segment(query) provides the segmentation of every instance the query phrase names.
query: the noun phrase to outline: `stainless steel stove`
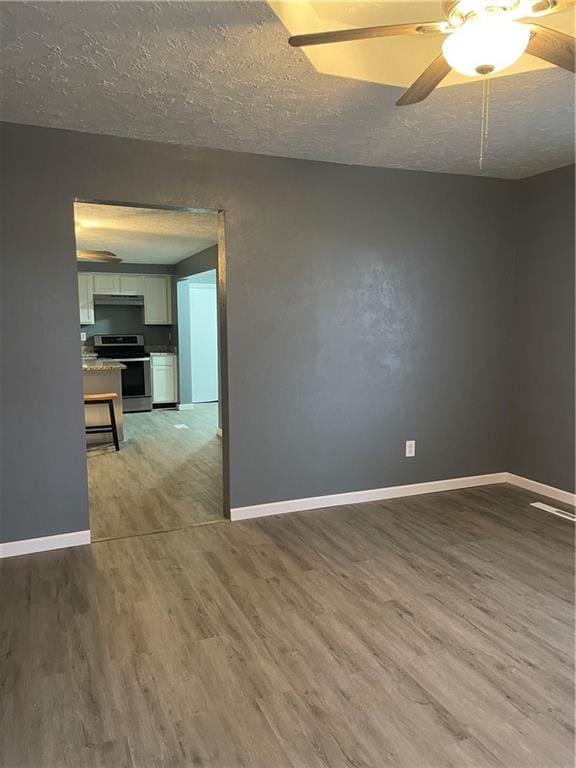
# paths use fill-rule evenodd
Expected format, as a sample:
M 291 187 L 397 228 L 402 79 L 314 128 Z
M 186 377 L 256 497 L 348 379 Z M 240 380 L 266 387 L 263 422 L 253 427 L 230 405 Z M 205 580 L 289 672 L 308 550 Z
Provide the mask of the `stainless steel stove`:
M 127 367 L 121 372 L 122 382 L 122 408 L 124 412 L 152 411 L 152 402 L 150 356 L 145 350 L 143 335 L 136 334 L 132 335 L 94 335 L 94 349 L 99 359 L 111 359 L 122 363 Z

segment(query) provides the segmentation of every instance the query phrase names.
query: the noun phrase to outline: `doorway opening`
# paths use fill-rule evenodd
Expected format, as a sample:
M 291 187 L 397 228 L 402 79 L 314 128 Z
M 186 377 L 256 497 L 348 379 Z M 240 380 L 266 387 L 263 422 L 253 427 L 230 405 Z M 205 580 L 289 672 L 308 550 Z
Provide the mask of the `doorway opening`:
M 93 541 L 128 537 L 219 521 L 229 516 L 227 493 L 226 312 L 226 274 L 223 212 L 209 210 L 161 208 L 119 203 L 76 201 L 74 208 L 77 255 L 85 421 L 91 533 Z
M 179 365 L 181 408 L 192 408 L 196 405 L 207 403 L 219 403 L 218 370 L 217 305 L 217 269 L 211 269 L 178 280 L 177 284 Z

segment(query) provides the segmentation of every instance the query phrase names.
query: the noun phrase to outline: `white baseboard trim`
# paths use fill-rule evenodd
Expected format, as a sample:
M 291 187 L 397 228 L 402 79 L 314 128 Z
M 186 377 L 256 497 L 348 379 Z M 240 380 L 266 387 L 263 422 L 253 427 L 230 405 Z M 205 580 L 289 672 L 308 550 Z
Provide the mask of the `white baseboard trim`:
M 191 404 L 185 403 L 179 403 L 177 406 L 178 410 L 193 410 L 195 407 L 195 405 L 190 403 Z
M 539 502 L 531 502 L 530 506 L 543 510 L 551 514 L 576 522 L 576 514 L 559 509 L 545 503 L 537 501 Z
M 494 484 L 508 482 L 508 473 L 502 472 L 436 481 L 337 494 L 276 502 L 235 508 L 231 508 L 231 520 L 235 521 L 294 512 L 311 510 L 397 498 Z
M 281 514 L 398 498 L 503 483 L 511 484 L 570 505 L 576 506 L 576 494 L 552 487 L 511 473 L 502 472 L 406 485 L 298 499 L 235 508 L 231 508 L 231 520 L 236 521 Z M 0 543 L 0 559 L 27 554 L 91 544 L 91 530 L 83 530 L 74 532 L 11 542 Z
M 576 494 L 566 491 L 535 481 L 511 473 L 507 473 L 507 478 L 506 482 L 533 492 L 534 493 L 554 499 L 576 507 Z
M 90 530 L 83 530 L 74 532 L 10 542 L 0 543 L 0 559 L 45 551 L 85 545 L 90 544 L 91 540 Z

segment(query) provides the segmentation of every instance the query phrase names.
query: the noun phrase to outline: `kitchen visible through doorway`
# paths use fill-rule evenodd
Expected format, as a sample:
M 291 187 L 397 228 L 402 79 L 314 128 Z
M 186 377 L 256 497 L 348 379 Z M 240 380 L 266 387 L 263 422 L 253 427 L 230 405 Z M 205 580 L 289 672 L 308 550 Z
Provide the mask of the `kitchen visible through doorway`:
M 220 358 L 222 325 L 220 313 L 219 289 L 223 285 L 222 214 L 213 210 L 176 209 L 77 201 L 74 208 L 78 272 L 79 305 L 91 531 L 93 540 L 127 537 L 221 520 L 225 517 L 222 442 L 226 437 L 221 405 L 222 379 L 226 364 Z M 108 428 L 112 420 L 119 438 L 117 451 Z M 112 399 L 113 415 L 108 404 L 99 400 L 106 395 Z M 86 403 L 86 395 L 98 396 L 97 402 Z

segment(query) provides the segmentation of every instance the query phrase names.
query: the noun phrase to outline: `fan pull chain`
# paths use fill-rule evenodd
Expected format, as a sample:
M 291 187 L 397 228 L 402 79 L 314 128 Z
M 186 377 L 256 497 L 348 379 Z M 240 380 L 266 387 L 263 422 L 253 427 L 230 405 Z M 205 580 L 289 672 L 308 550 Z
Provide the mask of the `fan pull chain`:
M 481 129 L 479 164 L 479 168 L 483 170 L 488 137 L 489 117 L 490 82 L 486 74 L 483 78 L 482 99 L 482 106 Z

